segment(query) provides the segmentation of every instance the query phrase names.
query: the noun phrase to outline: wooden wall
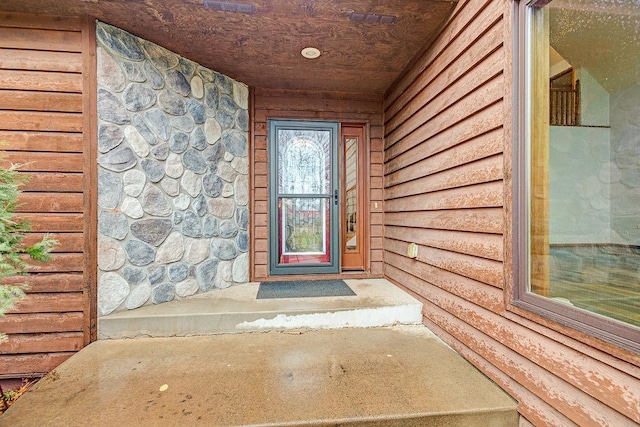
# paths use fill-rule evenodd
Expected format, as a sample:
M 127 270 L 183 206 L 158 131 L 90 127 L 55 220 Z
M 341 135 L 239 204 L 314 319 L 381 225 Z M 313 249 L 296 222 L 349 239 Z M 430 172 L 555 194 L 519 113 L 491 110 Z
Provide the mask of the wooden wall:
M 252 261 L 250 267 L 251 280 L 257 281 L 268 280 L 268 207 L 267 120 L 271 118 L 331 120 L 346 123 L 359 123 L 368 124 L 369 140 L 369 204 L 370 208 L 369 221 L 370 242 L 369 269 L 366 273 L 345 273 L 352 277 L 381 277 L 383 273 L 382 244 L 383 237 L 382 190 L 383 183 L 382 104 L 378 97 L 357 96 L 341 93 L 305 92 L 257 88 L 252 90 L 251 125 L 251 191 L 252 197 L 250 209 L 252 220 L 250 254 Z
M 434 43 L 386 94 L 384 105 L 385 139 L 384 143 L 385 221 L 384 256 L 386 277 L 407 289 L 424 302 L 424 323 L 519 401 L 522 425 L 556 426 L 571 425 L 634 425 L 640 421 L 640 356 L 510 306 L 511 289 L 513 285 L 511 231 L 511 172 L 512 2 L 508 0 L 462 0 Z M 419 257 L 413 261 L 405 256 L 410 241 L 419 244 Z
M 93 193 L 87 185 L 91 168 L 91 145 L 91 112 L 95 103 L 94 87 L 95 30 L 91 21 L 77 18 L 39 17 L 17 14 L 0 14 L 0 139 L 4 144 L 0 149 L 6 151 L 5 163 L 19 163 L 30 179 L 21 197 L 20 216 L 31 221 L 32 231 L 25 239 L 25 243 L 34 243 L 46 233 L 59 241 L 52 260 L 38 267 L 27 280 L 31 284 L 27 298 L 19 303 L 16 309 L 0 319 L 0 331 L 9 334 L 9 341 L 0 345 L 0 378 L 26 377 L 50 371 L 92 339 L 91 318 L 95 314 L 91 272 L 92 246 L 89 238 L 91 223 L 88 217 Z M 13 278 L 6 282 L 24 281 L 26 278 Z

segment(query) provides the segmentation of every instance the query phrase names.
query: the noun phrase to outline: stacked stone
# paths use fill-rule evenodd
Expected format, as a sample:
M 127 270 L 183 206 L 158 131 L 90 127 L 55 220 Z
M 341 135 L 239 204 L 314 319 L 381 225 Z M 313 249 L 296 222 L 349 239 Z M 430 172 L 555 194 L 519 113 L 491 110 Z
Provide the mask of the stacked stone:
M 103 23 L 98 23 L 98 164 L 98 232 L 98 306 L 102 315 L 121 309 L 134 309 L 149 303 L 156 304 L 248 281 L 248 110 L 248 91 L 245 85 L 181 57 L 161 47 Z

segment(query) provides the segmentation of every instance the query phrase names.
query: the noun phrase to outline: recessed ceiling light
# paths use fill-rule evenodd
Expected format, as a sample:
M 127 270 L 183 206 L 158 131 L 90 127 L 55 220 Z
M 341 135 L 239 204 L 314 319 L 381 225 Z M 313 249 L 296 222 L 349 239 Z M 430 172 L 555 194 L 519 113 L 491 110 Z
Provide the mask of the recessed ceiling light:
M 311 47 L 307 47 L 301 50 L 301 55 L 306 58 L 309 59 L 313 59 L 318 58 L 321 54 L 321 53 L 317 48 Z

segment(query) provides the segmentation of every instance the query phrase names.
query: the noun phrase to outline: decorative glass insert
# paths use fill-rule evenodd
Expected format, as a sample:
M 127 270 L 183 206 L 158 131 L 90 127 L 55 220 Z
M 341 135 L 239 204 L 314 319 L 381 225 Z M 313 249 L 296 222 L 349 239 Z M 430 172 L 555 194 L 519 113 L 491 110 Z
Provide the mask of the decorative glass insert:
M 328 131 L 280 130 L 278 136 L 279 190 L 279 194 L 305 194 L 309 195 L 316 194 L 329 194 L 331 182 L 331 164 L 330 160 L 331 150 L 331 133 Z

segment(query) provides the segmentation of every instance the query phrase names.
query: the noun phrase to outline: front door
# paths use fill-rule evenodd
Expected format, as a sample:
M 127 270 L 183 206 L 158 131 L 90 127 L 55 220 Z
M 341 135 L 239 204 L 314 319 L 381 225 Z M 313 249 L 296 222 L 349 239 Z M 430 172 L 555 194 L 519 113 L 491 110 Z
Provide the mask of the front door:
M 337 160 L 338 122 L 310 121 L 272 120 L 269 123 L 269 177 L 270 199 L 269 213 L 270 235 L 270 274 L 338 273 L 339 269 L 339 238 L 338 201 L 339 193 Z

